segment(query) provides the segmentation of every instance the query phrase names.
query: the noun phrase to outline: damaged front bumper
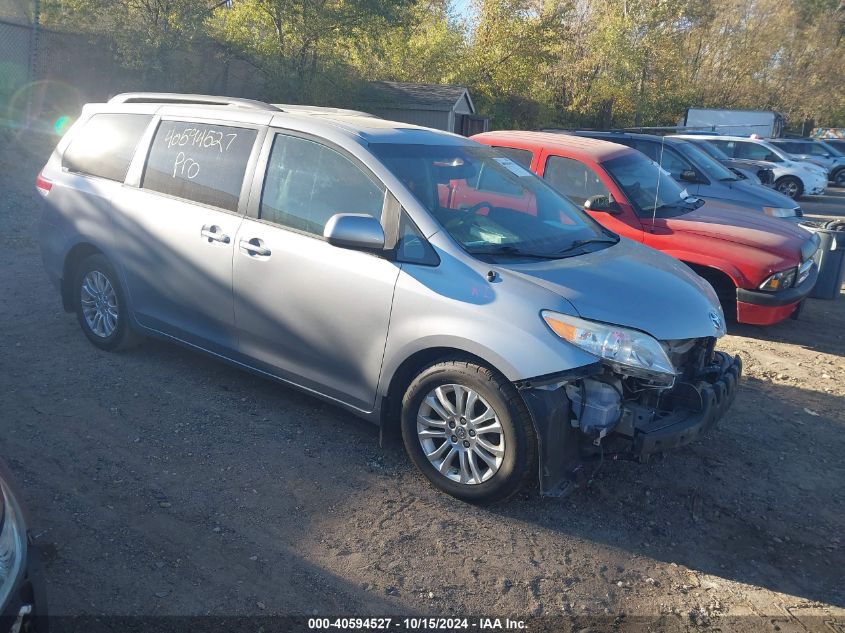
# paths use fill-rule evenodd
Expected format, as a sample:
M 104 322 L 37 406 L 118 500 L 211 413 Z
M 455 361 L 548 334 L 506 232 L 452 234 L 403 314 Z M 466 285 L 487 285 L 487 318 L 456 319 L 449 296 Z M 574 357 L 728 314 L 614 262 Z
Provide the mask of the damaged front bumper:
M 645 395 L 622 387 L 620 377 L 609 375 L 606 367 L 598 363 L 559 375 L 517 384 L 534 422 L 539 444 L 540 488 L 543 495 L 560 497 L 585 481 L 594 465 L 606 459 L 639 459 L 645 461 L 649 456 L 683 446 L 695 440 L 721 418 L 734 400 L 742 368 L 741 358 L 720 352 L 712 352 L 708 363 L 704 364 L 691 375 L 684 376 L 671 388 Z M 602 413 L 600 419 L 605 426 L 585 425 L 585 408 L 575 404 L 589 403 L 590 393 L 597 393 L 584 387 L 596 384 L 607 385 L 619 394 L 614 402 L 613 394 L 593 409 Z

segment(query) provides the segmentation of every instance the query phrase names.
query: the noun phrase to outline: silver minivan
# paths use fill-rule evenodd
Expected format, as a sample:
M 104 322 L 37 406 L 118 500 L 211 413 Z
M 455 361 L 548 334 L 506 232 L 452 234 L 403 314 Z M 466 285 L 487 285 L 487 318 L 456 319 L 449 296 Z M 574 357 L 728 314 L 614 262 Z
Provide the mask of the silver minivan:
M 538 178 L 502 154 L 459 136 L 342 111 L 295 108 L 221 97 L 134 93 L 87 105 L 35 181 L 45 203 L 39 238 L 46 270 L 89 340 L 103 350 L 121 349 L 142 333 L 171 340 L 329 400 L 379 425 L 384 433 L 399 429 L 411 459 L 433 484 L 456 497 L 479 503 L 505 499 L 538 474 L 542 494 L 560 495 L 574 487 L 603 459 L 640 459 L 689 443 L 722 416 L 734 397 L 742 362 L 713 349 L 726 328 L 714 290 L 684 264 L 606 230 Z

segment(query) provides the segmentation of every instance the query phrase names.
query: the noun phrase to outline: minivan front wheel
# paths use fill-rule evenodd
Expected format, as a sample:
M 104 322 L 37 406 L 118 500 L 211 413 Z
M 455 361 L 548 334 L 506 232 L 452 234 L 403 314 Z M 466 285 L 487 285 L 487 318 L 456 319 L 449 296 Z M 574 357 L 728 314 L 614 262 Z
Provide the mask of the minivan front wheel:
M 521 398 L 511 383 L 490 369 L 473 363 L 454 360 L 441 362 L 424 369 L 407 388 L 402 407 L 402 435 L 407 452 L 419 470 L 437 487 L 455 497 L 476 503 L 490 503 L 506 499 L 521 489 L 529 477 L 536 474 L 537 443 L 530 416 Z
M 775 188 L 778 192 L 791 198 L 795 199 L 801 196 L 803 192 L 803 184 L 799 179 L 791 176 L 784 176 L 775 181 Z
M 74 295 L 77 318 L 85 335 L 95 346 L 110 351 L 127 346 L 136 340 L 128 321 L 125 297 L 114 269 L 104 255 L 96 254 L 84 259 L 76 269 L 74 280 Z

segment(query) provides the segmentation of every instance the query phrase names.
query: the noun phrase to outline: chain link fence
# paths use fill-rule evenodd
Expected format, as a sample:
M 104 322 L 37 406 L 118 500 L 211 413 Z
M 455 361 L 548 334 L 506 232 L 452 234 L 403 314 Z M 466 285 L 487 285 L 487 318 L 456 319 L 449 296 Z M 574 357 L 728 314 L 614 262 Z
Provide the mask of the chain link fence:
M 105 100 L 120 92 L 145 90 L 206 93 L 261 98 L 265 92 L 265 83 L 260 72 L 246 61 L 229 56 L 220 44 L 211 41 L 193 42 L 190 48 L 167 51 L 158 55 L 158 64 L 125 65 L 116 41 L 108 36 L 76 33 L 45 28 L 38 23 L 37 3 L 33 0 L 0 0 L 0 118 L 6 127 L 30 127 L 34 125 L 54 125 L 75 116 L 84 103 Z

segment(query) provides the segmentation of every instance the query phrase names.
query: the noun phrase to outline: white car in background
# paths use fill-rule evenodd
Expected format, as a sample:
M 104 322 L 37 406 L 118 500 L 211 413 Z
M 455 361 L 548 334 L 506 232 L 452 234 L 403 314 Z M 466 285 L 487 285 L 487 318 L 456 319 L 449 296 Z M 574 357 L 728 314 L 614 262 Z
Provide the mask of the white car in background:
M 713 135 L 697 135 L 691 138 L 706 140 L 715 145 L 730 157 L 738 159 L 747 159 L 771 162 L 775 178 L 774 188 L 781 193 L 795 199 L 805 195 L 822 195 L 828 183 L 828 173 L 824 168 L 809 162 L 794 160 L 787 152 L 768 141 L 749 137 Z M 683 137 L 687 135 L 677 135 Z
M 818 165 L 826 170 L 830 181 L 841 187 L 845 185 L 845 156 L 834 148 L 826 145 L 818 140 L 798 138 L 799 139 L 773 139 L 772 143 L 788 153 L 792 157 L 797 160 L 809 162 Z

